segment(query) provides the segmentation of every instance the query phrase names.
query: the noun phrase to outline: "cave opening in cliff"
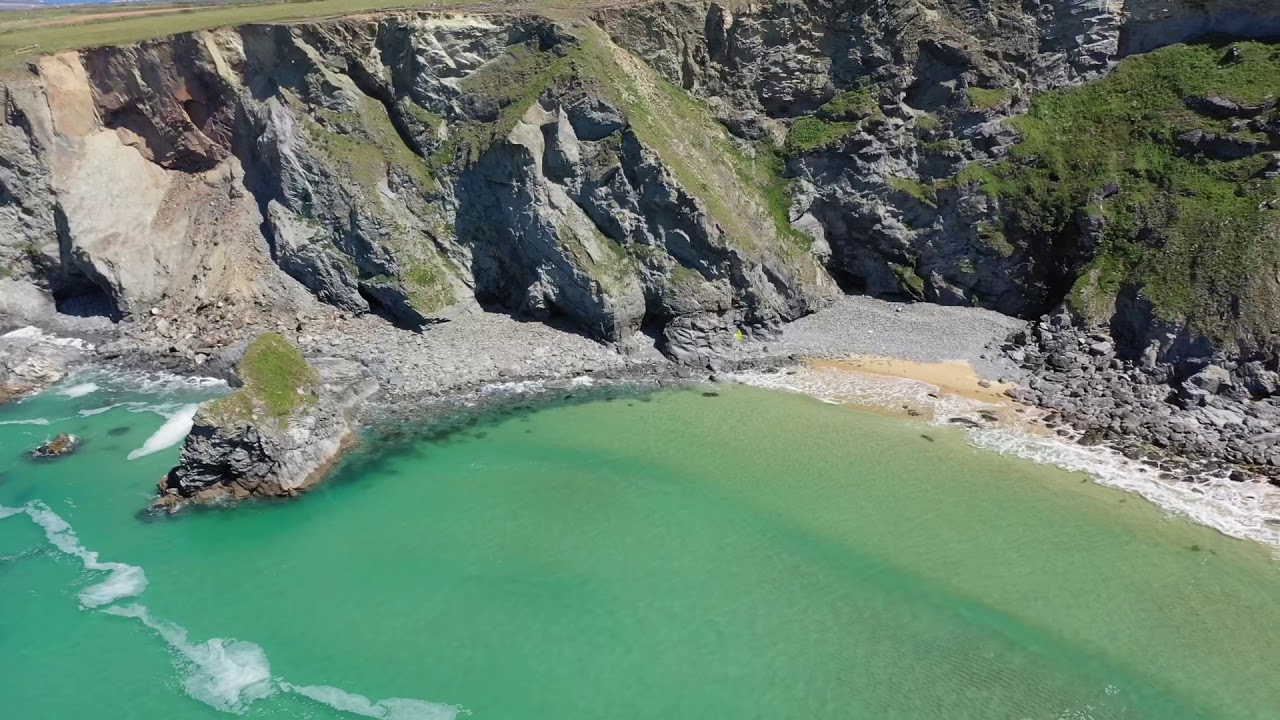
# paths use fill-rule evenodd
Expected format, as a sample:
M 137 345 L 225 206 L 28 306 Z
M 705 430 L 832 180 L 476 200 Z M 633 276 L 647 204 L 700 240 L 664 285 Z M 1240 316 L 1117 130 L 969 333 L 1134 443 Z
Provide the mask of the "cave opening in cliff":
M 104 317 L 113 322 L 118 322 L 123 318 L 123 314 L 112 297 L 102 288 L 86 278 L 81 277 L 62 286 L 54 288 L 53 295 L 57 311 L 62 314 L 77 317 Z

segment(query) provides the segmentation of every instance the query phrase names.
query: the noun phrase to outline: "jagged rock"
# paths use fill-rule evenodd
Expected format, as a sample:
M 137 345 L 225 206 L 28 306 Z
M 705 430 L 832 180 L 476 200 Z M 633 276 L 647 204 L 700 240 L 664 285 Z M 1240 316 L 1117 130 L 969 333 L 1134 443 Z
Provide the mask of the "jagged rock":
M 69 455 L 79 447 L 81 440 L 77 435 L 62 433 L 51 440 L 44 442 L 33 450 L 31 454 L 32 459 L 51 459 Z
M 1216 394 L 1232 385 L 1231 374 L 1222 367 L 1215 365 L 1209 365 L 1190 377 L 1187 382 L 1209 394 Z
M 366 367 L 354 361 L 336 358 L 318 358 L 307 361 L 280 336 L 267 334 L 248 345 L 235 370 L 243 385 L 235 394 L 201 405 L 183 449 L 180 461 L 160 483 L 156 507 L 172 511 L 189 502 L 213 502 L 249 496 L 292 496 L 319 481 L 352 439 L 352 411 L 379 388 Z
M 0 335 L 0 403 L 36 392 L 56 383 L 69 375 L 76 366 L 88 359 L 87 346 L 82 342 L 54 338 L 37 331 L 23 330 Z

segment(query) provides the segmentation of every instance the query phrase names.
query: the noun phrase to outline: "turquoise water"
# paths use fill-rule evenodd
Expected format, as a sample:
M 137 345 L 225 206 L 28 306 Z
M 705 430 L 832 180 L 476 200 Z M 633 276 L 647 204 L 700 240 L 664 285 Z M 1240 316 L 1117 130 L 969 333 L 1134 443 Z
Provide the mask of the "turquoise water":
M 208 389 L 141 394 L 100 389 L 72 399 L 53 392 L 0 410 L 1 501 L 0 566 L 0 698 L 8 718 L 213 718 L 236 712 L 247 717 L 518 718 L 944 718 L 951 720 L 1118 718 L 1275 718 L 1280 707 L 1280 569 L 1267 549 L 1168 517 L 1146 502 L 1068 473 L 971 449 L 958 433 L 848 410 L 796 396 L 739 387 L 719 387 L 560 406 L 496 417 L 449 434 L 411 428 L 395 441 L 375 436 L 346 460 L 333 479 L 305 498 L 149 521 L 137 515 L 178 453 L 176 447 L 128 460 L 182 405 L 209 395 Z M 50 463 L 26 462 L 22 452 L 59 431 L 86 437 L 79 454 Z M 85 417 L 78 412 L 134 402 Z

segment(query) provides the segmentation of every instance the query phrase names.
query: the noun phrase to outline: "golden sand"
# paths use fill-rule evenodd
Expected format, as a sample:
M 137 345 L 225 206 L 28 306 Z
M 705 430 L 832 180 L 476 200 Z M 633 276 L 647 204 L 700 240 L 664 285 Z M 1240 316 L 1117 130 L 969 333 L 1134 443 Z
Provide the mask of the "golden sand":
M 902 379 L 913 380 L 935 386 L 941 394 L 951 394 L 986 403 L 1009 406 L 1015 403 L 1004 393 L 1013 385 L 985 380 L 965 361 L 959 360 L 929 363 L 875 356 L 853 356 L 843 361 L 810 361 L 809 366 L 820 368 L 829 368 L 866 373 Z

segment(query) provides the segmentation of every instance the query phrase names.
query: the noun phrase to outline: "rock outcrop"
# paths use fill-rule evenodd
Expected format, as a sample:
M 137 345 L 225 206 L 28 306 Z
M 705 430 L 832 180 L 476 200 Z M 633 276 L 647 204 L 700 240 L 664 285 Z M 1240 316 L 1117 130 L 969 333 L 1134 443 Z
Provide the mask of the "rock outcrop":
M 6 123 L 0 130 L 0 222 L 5 223 L 0 255 L 9 276 L 41 289 L 65 312 L 89 311 L 142 322 L 154 307 L 167 318 L 230 308 L 290 315 L 301 288 L 349 313 L 381 313 L 404 327 L 422 328 L 482 305 L 574 325 L 595 339 L 623 346 L 642 328 L 671 345 L 672 355 L 705 361 L 704 350 L 746 333 L 764 332 L 830 301 L 836 290 L 805 235 L 791 229 L 776 201 L 780 179 L 697 105 L 669 90 L 658 75 L 589 26 L 567 27 L 534 16 L 456 17 L 394 12 L 377 18 L 217 30 L 39 58 L 26 76 L 5 79 Z
M 87 358 L 86 346 L 80 342 L 54 338 L 29 328 L 30 331 L 18 330 L 0 336 L 0 404 L 39 391 L 56 383 L 68 376 L 76 367 L 86 362 Z
M 234 394 L 202 405 L 196 414 L 193 428 L 185 442 L 179 464 L 161 481 L 156 507 L 173 511 L 190 502 L 213 503 L 256 497 L 294 496 L 320 480 L 354 436 L 353 413 L 359 404 L 377 391 L 378 384 L 361 364 L 339 358 L 317 358 L 309 361 L 278 335 L 266 334 L 249 343 L 234 370 L 242 385 Z
M 1270 39 L 1280 35 L 1280 4 L 1253 0 L 1146 0 L 1001 3 L 829 2 L 812 0 L 739 10 L 716 4 L 666 4 L 601 11 L 600 21 L 612 38 L 672 81 L 705 100 L 736 135 L 778 145 L 794 183 L 789 219 L 831 248 L 828 269 L 849 290 L 893 298 L 979 305 L 1026 318 L 1044 317 L 1030 339 L 1009 351 L 1038 376 L 1024 398 L 1058 410 L 1081 431 L 1225 461 L 1280 467 L 1277 437 L 1261 429 L 1276 422 L 1274 376 L 1280 365 L 1280 191 L 1273 168 L 1280 143 L 1280 73 Z

